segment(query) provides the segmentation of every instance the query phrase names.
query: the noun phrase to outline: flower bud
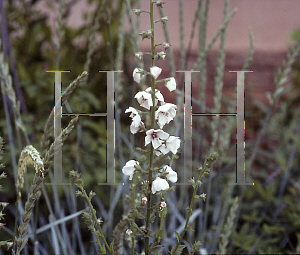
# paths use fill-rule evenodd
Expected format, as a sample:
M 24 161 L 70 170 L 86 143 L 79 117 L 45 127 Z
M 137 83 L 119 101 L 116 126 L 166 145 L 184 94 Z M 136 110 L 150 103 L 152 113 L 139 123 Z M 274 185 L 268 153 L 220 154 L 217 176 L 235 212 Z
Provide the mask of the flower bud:
M 142 203 L 146 204 L 147 202 L 147 197 L 143 197 L 142 199 Z
M 150 37 L 148 38 L 150 39 L 152 35 L 152 30 L 147 30 L 146 32 L 146 36 Z
M 163 8 L 163 2 L 162 2 L 159 0 L 157 1 L 156 2 L 157 7 L 159 7 Z
M 153 79 L 157 79 L 157 78 L 160 74 L 162 70 L 161 68 L 154 66 L 150 68 L 150 72 L 153 77 L 155 78 Z
M 132 230 L 131 229 L 127 229 L 126 232 L 126 234 L 130 236 L 132 234 Z
M 163 43 L 163 50 L 166 51 L 170 46 L 170 44 L 168 43 Z
M 141 14 L 142 11 L 139 9 L 133 9 L 133 11 L 137 16 Z
M 144 59 L 143 58 L 143 53 L 141 52 L 137 52 L 135 55 L 136 58 L 140 60 Z
M 168 22 L 168 17 L 166 16 L 167 17 L 162 17 L 161 20 L 164 25 L 166 25 L 167 20 Z
M 141 31 L 143 32 L 138 34 L 142 36 L 142 40 L 144 40 L 146 38 L 151 39 L 152 35 L 152 30 L 151 29 L 146 31 Z
M 160 203 L 160 207 L 163 208 L 165 208 L 167 205 L 165 201 L 164 201 Z
M 157 53 L 157 60 L 164 60 L 166 55 L 166 53 L 162 51 L 162 52 Z

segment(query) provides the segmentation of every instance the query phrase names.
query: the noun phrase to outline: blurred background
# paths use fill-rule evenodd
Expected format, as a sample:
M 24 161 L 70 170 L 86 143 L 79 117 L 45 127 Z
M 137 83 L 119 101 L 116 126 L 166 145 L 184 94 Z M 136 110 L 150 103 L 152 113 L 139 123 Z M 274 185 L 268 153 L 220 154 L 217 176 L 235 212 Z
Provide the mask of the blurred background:
M 167 16 L 169 20 L 165 27 L 160 22 L 155 25 L 155 43 L 169 42 L 171 46 L 167 51 L 166 59 L 155 64 L 163 69 L 160 79 L 175 77 L 177 81 L 177 92 L 170 92 L 162 85 L 158 85 L 166 101 L 177 104 L 178 110 L 176 118 L 166 127 L 167 131 L 183 138 L 183 112 L 184 76 L 175 70 L 201 70 L 200 74 L 194 75 L 192 83 L 192 113 L 236 112 L 236 75 L 228 71 L 250 70 L 254 72 L 245 75 L 245 143 L 246 182 L 256 184 L 252 186 L 229 186 L 235 175 L 236 149 L 236 118 L 231 116 L 210 117 L 193 116 L 193 165 L 190 173 L 197 176 L 197 168 L 211 152 L 217 151 L 219 155 L 210 175 L 203 182 L 199 194 L 207 193 L 207 200 L 195 203 L 192 225 L 196 232 L 188 232 L 185 237 L 185 244 L 200 240 L 202 244 L 199 254 L 217 254 L 221 235 L 225 230 L 225 223 L 235 196 L 239 196 L 239 207 L 234 216 L 234 222 L 226 254 L 249 254 L 300 253 L 300 230 L 299 123 L 300 82 L 299 67 L 300 2 L 296 0 L 234 0 L 228 1 L 210 0 L 166 0 L 162 10 L 155 8 L 155 19 Z M 129 159 L 138 159 L 139 155 L 133 151 L 134 146 L 144 148 L 144 133 L 131 134 L 129 128 L 132 120 L 124 112 L 130 106 L 139 107 L 133 97 L 137 92 L 149 86 L 146 80 L 139 85 L 132 80 L 132 72 L 136 66 L 149 71 L 150 57 L 145 54 L 142 62 L 134 58 L 134 53 L 150 51 L 150 40 L 141 38 L 138 33 L 149 29 L 149 16 L 143 12 L 138 18 L 131 9 L 149 9 L 149 0 L 76 0 L 70 1 L 22 0 L 0 0 L 2 53 L 8 65 L 16 98 L 20 103 L 21 127 L 16 122 L 12 100 L 3 89 L 0 101 L 0 134 L 5 141 L 3 161 L 8 180 L 1 183 L 3 187 L 0 197 L 1 201 L 10 203 L 5 210 L 5 226 L 0 231 L 0 240 L 13 240 L 34 174 L 34 167 L 29 167 L 22 193 L 22 204 L 16 203 L 16 190 L 17 166 L 20 153 L 26 145 L 31 144 L 43 154 L 53 140 L 53 129 L 48 143 L 41 144 L 45 124 L 53 108 L 54 92 L 54 75 L 45 70 L 72 70 L 62 75 L 62 91 L 85 70 L 89 72 L 88 78 L 79 83 L 63 107 L 63 113 L 105 113 L 107 105 L 106 74 L 97 70 L 123 70 L 122 74 L 115 74 L 115 164 L 116 186 L 98 185 L 106 182 L 106 146 L 107 126 L 105 117 L 81 116 L 77 126 L 63 145 L 63 182 L 71 183 L 68 173 L 73 169 L 81 173 L 87 192 L 94 190 L 97 195 L 93 200 L 98 217 L 102 217 L 105 236 L 111 243 L 113 229 L 125 213 L 130 210 L 125 194 L 129 192 L 127 176 L 122 176 L 121 169 Z M 90 241 L 95 240 L 77 212 L 85 208 L 86 204 L 82 198 L 76 198 L 74 186 L 52 186 L 43 184 L 41 197 L 35 208 L 29 230 L 29 241 L 23 254 L 95 254 L 97 247 Z M 168 198 L 169 213 L 165 223 L 162 254 L 168 254 L 167 249 L 177 244 L 174 230 L 181 231 L 192 189 L 186 185 L 178 185 L 175 192 Z M 181 176 L 183 167 L 183 143 L 182 139 L 179 157 L 173 167 Z M 44 183 L 53 183 L 53 173 L 51 168 Z M 66 127 L 72 117 L 62 116 L 62 127 Z M 142 252 L 143 244 L 139 239 L 136 252 Z M 124 254 L 130 254 L 128 244 L 124 241 Z M 187 246 L 183 254 L 188 254 L 191 246 Z M 153 231 L 159 225 L 155 221 Z

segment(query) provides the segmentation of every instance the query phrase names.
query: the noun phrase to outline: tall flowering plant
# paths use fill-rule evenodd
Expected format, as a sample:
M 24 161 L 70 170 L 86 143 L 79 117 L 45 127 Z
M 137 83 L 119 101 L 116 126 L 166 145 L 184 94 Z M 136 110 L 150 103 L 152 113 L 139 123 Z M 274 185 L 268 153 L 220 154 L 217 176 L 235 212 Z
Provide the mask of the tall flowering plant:
M 150 17 L 151 29 L 141 32 L 142 39 L 150 39 L 151 43 L 151 53 L 136 52 L 135 57 L 142 61 L 144 54 L 151 55 L 152 63 L 148 71 L 136 67 L 133 71 L 133 80 L 138 84 L 149 75 L 151 79 L 151 86 L 143 91 L 139 91 L 134 98 L 137 100 L 140 110 L 130 106 L 124 113 L 130 113 L 129 117 L 133 120 L 130 129 L 131 133 L 144 132 L 145 136 L 145 145 L 147 149 L 137 148 L 143 154 L 138 161 L 130 159 L 122 169 L 123 174 L 127 175 L 133 182 L 131 186 L 132 194 L 131 198 L 133 215 L 130 219 L 130 228 L 126 231 L 132 250 L 132 254 L 134 254 L 135 246 L 135 233 L 141 233 L 145 240 L 145 254 L 156 254 L 161 247 L 160 242 L 163 237 L 162 225 L 167 212 L 167 205 L 165 201 L 166 195 L 169 191 L 174 190 L 174 187 L 170 188 L 170 183 L 177 183 L 177 172 L 172 169 L 172 163 L 180 146 L 180 138 L 172 135 L 163 130 L 165 126 L 171 122 L 176 115 L 177 106 L 171 103 L 165 102 L 162 94 L 156 87 L 157 83 L 163 82 L 170 92 L 176 90 L 176 81 L 174 77 L 158 80 L 162 70 L 160 67 L 156 66 L 156 60 L 164 60 L 167 50 L 171 45 L 166 42 L 155 44 L 155 31 L 154 27 L 155 23 L 160 22 L 166 23 L 169 18 L 165 17 L 155 21 L 153 16 L 154 4 L 159 8 L 163 8 L 163 2 L 159 1 L 150 0 L 150 11 L 139 10 L 135 9 L 135 14 L 147 13 Z M 191 180 L 194 187 L 194 192 L 191 206 L 188 213 L 187 223 L 181 236 L 176 232 L 178 243 L 170 252 L 172 254 L 180 254 L 185 246 L 180 244 L 185 232 L 189 227 L 188 222 L 192 212 L 192 206 L 195 198 L 197 197 L 196 192 L 197 187 L 201 184 L 199 176 L 198 182 Z M 150 225 L 154 220 L 157 213 L 160 218 L 160 227 L 156 234 L 153 232 Z M 157 165 L 155 158 L 155 157 L 169 158 L 169 165 Z M 142 195 L 139 197 L 140 201 L 135 199 L 136 186 L 137 181 L 141 183 Z M 147 225 L 140 227 L 135 223 L 135 217 L 143 219 Z M 146 127 L 143 121 L 144 115 L 150 115 L 150 127 Z M 200 242 L 197 242 L 193 247 L 194 251 L 199 250 Z M 210 171 L 205 168 L 201 175 L 206 174 Z M 149 243 L 150 238 L 156 239 L 155 243 Z M 162 51 L 159 52 L 155 49 L 162 47 Z M 197 196 L 205 199 L 205 195 Z M 167 155 L 172 154 L 171 160 Z M 217 157 L 214 153 L 213 158 Z M 146 108 L 146 112 L 142 110 Z M 153 196 L 157 196 L 156 200 Z
M 138 83 L 147 76 L 151 76 L 151 86 L 145 90 L 137 93 L 135 97 L 141 109 L 146 109 L 147 112 L 130 107 L 124 113 L 130 113 L 129 117 L 133 119 L 130 128 L 131 133 L 145 132 L 145 145 L 148 148 L 144 150 L 140 149 L 138 150 L 148 157 L 147 163 L 144 156 L 142 162 L 131 160 L 128 161 L 122 170 L 123 174 L 128 175 L 130 180 L 134 179 L 138 179 L 142 181 L 142 190 L 143 194 L 140 203 L 145 205 L 146 209 L 146 215 L 142 210 L 138 213 L 140 217 L 145 219 L 146 223 L 143 230 L 145 241 L 145 253 L 149 254 L 161 247 L 157 245 L 162 238 L 162 227 L 163 219 L 166 214 L 166 204 L 165 199 L 167 192 L 171 190 L 169 183 L 177 183 L 177 173 L 171 167 L 174 156 L 169 164 L 157 166 L 154 163 L 154 157 L 161 155 L 165 156 L 171 152 L 175 156 L 180 146 L 180 138 L 171 135 L 163 130 L 164 126 L 172 121 L 176 115 L 177 106 L 171 103 L 166 103 L 162 94 L 156 87 L 156 83 L 164 82 L 170 92 L 176 90 L 176 82 L 174 77 L 157 80 L 163 70 L 155 64 L 155 60 L 162 60 L 165 58 L 167 49 L 170 45 L 166 43 L 155 44 L 154 39 L 154 24 L 161 21 L 165 23 L 168 20 L 166 16 L 159 20 L 154 21 L 153 13 L 154 3 L 158 8 L 162 8 L 163 3 L 160 1 L 150 1 L 150 11 L 133 10 L 138 16 L 143 12 L 150 14 L 151 27 L 148 31 L 140 33 L 143 40 L 147 38 L 151 40 L 151 53 L 152 65 L 148 71 L 138 68 L 133 69 L 133 80 Z M 158 242 L 149 246 L 149 238 L 153 236 L 150 226 L 157 211 L 161 219 L 161 227 L 156 235 Z M 137 231 L 140 232 L 140 228 L 134 224 L 130 224 L 133 229 L 127 229 L 127 235 L 133 235 L 131 245 L 134 252 L 134 235 Z M 142 120 L 145 114 L 150 115 L 150 127 L 146 127 Z M 153 194 L 161 198 L 159 203 L 153 206 L 152 199 Z M 138 52 L 134 55 L 141 60 L 144 53 Z M 156 53 L 156 47 L 163 47 L 163 51 Z M 133 210 L 136 206 L 135 201 L 133 201 Z
M 97 217 L 96 212 L 91 202 L 92 198 L 95 194 L 91 191 L 88 196 L 83 187 L 83 182 L 77 172 L 71 170 L 70 175 L 75 181 L 75 185 L 78 187 L 77 195 L 85 198 L 88 202 L 89 206 L 88 210 L 84 214 L 84 218 L 90 230 L 97 238 L 97 243 L 100 248 L 98 252 L 105 255 L 107 250 L 110 254 L 123 254 L 123 234 L 125 234 L 133 255 L 136 254 L 136 238 L 141 237 L 144 241 L 144 247 L 141 254 L 161 254 L 159 252 L 162 247 L 161 241 L 163 238 L 163 229 L 164 219 L 167 214 L 167 204 L 165 200 L 168 192 L 173 191 L 175 187 L 170 187 L 170 184 L 174 184 L 178 181 L 177 172 L 172 168 L 172 164 L 180 147 L 181 142 L 180 137 L 174 136 L 162 129 L 176 117 L 177 107 L 175 104 L 165 102 L 163 95 L 156 87 L 157 83 L 163 82 L 170 92 L 176 90 L 176 81 L 174 77 L 159 80 L 162 69 L 156 65 L 156 60 L 164 60 L 170 44 L 166 42 L 155 44 L 154 38 L 154 25 L 158 22 L 166 23 L 169 18 L 165 17 L 155 21 L 153 14 L 155 5 L 159 8 L 163 8 L 164 3 L 159 0 L 150 0 L 150 11 L 133 9 L 135 14 L 147 13 L 150 17 L 151 29 L 141 32 L 142 39 L 150 39 L 151 43 L 151 52 L 139 52 L 135 53 L 135 57 L 142 61 L 144 55 L 151 55 L 152 62 L 149 71 L 138 68 L 133 69 L 133 81 L 139 84 L 144 79 L 150 76 L 151 84 L 147 89 L 138 92 L 134 97 L 137 101 L 139 106 L 135 108 L 131 106 L 124 111 L 132 120 L 130 127 L 130 131 L 133 135 L 139 132 L 144 132 L 144 149 L 140 148 L 135 148 L 140 154 L 138 160 L 130 159 L 122 169 L 122 173 L 129 178 L 130 184 L 131 196 L 126 196 L 131 202 L 131 207 L 129 211 L 116 226 L 113 232 L 113 242 L 109 245 L 105 238 L 101 228 L 102 219 Z M 180 234 L 175 231 L 177 243 L 171 250 L 169 254 L 176 255 L 182 254 L 183 249 L 187 246 L 180 244 L 187 230 L 191 228 L 189 221 L 192 214 L 193 205 L 196 198 L 201 198 L 205 200 L 206 194 L 196 195 L 197 188 L 203 183 L 199 180 L 211 170 L 207 167 L 215 161 L 218 154 L 214 153 L 205 159 L 204 166 L 199 168 L 200 172 L 198 180 L 190 179 L 194 190 L 191 202 L 188 208 L 186 222 L 183 230 Z M 191 255 L 200 250 L 200 241 L 194 243 L 190 250 Z M 159 216 L 159 228 L 154 232 L 151 225 L 157 216 Z M 146 116 L 150 116 L 150 121 L 149 126 L 145 125 L 144 120 Z M 160 164 L 158 159 L 162 159 L 169 164 Z M 158 52 L 157 48 L 162 48 L 162 51 Z M 141 222 L 145 222 L 141 226 L 137 225 Z M 151 239 L 156 240 L 150 244 Z M 94 226 L 97 225 L 98 231 Z M 168 157 L 172 154 L 172 158 Z

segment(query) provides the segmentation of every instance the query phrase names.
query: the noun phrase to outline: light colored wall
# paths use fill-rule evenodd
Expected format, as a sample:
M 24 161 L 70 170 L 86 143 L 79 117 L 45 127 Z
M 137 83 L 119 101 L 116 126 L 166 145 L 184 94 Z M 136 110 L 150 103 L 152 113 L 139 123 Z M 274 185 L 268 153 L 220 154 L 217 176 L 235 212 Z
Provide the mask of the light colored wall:
M 226 48 L 230 50 L 246 50 L 249 44 L 248 31 L 250 27 L 252 29 L 255 41 L 255 49 L 266 50 L 281 50 L 286 49 L 291 42 L 289 38 L 292 29 L 300 26 L 300 0 L 231 0 L 230 5 L 230 11 L 237 7 L 238 9 L 229 26 Z M 169 16 L 168 28 L 170 32 L 171 40 L 174 49 L 179 48 L 179 0 L 164 0 L 165 4 L 163 9 L 165 16 Z M 224 0 L 211 0 L 208 27 L 208 39 L 211 39 L 221 23 L 223 18 L 223 12 Z M 197 0 L 183 0 L 184 10 L 185 45 L 187 45 L 191 30 L 194 14 L 197 7 Z M 81 12 L 86 9 L 86 0 L 81 0 L 73 8 L 71 17 L 68 21 L 69 25 L 76 26 L 82 24 Z M 147 14 L 142 14 L 142 20 L 141 29 L 145 30 L 149 29 L 149 19 Z M 156 37 L 158 42 L 164 39 L 161 28 L 161 24 L 157 24 Z M 149 0 L 141 0 L 142 8 L 149 9 Z M 51 14 L 52 23 L 56 16 L 54 12 L 41 7 L 43 11 Z M 143 43 L 140 39 L 141 47 L 149 47 L 149 43 L 146 39 Z M 193 49 L 197 51 L 197 42 L 194 40 Z M 156 12 L 155 18 L 158 19 L 159 17 Z

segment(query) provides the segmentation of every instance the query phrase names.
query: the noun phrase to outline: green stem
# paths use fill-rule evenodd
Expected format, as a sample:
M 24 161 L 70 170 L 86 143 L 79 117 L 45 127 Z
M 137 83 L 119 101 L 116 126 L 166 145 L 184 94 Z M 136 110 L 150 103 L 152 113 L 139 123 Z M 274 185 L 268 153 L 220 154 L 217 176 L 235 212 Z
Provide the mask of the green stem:
M 150 144 L 150 160 L 148 177 L 149 179 L 149 184 L 147 198 L 147 205 L 146 226 L 146 230 L 149 231 L 150 229 L 150 224 L 151 204 L 151 194 L 152 178 L 153 158 L 153 147 L 151 142 Z M 155 54 L 154 33 L 154 25 L 153 6 L 154 2 L 151 1 L 153 0 L 150 0 L 150 11 L 151 29 L 152 33 L 151 42 L 151 50 L 152 66 L 155 66 Z M 152 81 L 152 97 L 153 107 L 151 107 L 151 129 L 154 129 L 155 119 L 155 80 L 151 75 Z M 145 254 L 148 255 L 150 254 L 149 249 L 149 236 L 145 237 Z
M 107 249 L 110 253 L 110 254 L 114 254 L 113 251 L 108 244 L 106 240 L 102 231 L 102 229 L 99 222 L 92 204 L 86 192 L 82 187 L 81 190 L 89 204 L 89 206 L 91 210 L 91 212 L 97 225 L 98 229 L 100 233 L 100 235 Z M 98 235 L 96 235 L 98 245 L 99 245 L 101 251 L 103 249 L 99 239 Z
M 175 254 L 184 236 L 188 226 L 189 220 L 192 214 L 192 209 L 195 199 L 196 194 L 198 187 L 198 181 L 200 181 L 202 177 L 205 172 L 207 167 L 205 163 L 204 165 L 204 169 L 201 172 L 197 181 L 196 185 L 194 186 L 194 190 L 190 206 L 189 208 L 187 217 L 184 229 L 179 239 L 177 244 L 174 249 L 172 253 L 172 255 Z
M 132 255 L 136 254 L 135 253 L 135 235 L 136 231 L 134 228 L 132 235 L 132 240 L 131 238 L 132 244 L 132 248 L 131 246 L 132 251 Z M 135 184 L 132 189 L 132 210 L 136 209 L 135 208 Z M 132 218 L 133 222 L 135 222 L 135 217 Z M 135 177 L 134 183 L 136 183 L 136 179 Z

